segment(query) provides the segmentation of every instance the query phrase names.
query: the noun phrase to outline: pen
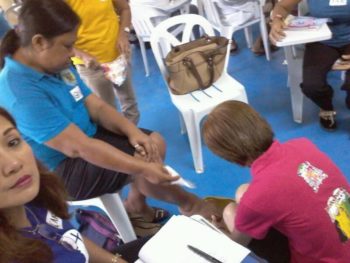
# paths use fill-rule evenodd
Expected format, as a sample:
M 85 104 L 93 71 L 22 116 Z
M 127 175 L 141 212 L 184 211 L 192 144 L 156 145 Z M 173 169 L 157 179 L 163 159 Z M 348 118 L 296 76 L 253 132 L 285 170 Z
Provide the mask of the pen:
M 223 262 L 210 255 L 203 251 L 197 248 L 190 245 L 187 245 L 187 246 L 191 251 L 205 259 L 210 262 L 215 263 L 223 263 Z

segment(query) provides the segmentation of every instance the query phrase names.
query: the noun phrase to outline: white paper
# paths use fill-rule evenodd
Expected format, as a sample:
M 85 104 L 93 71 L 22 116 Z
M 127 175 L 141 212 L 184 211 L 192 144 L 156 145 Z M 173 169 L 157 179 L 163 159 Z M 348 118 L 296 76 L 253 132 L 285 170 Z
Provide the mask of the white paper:
M 167 164 L 165 167 L 172 176 L 179 176 L 181 177 L 177 180 L 170 183 L 173 184 L 174 184 L 187 187 L 192 189 L 196 188 L 195 184 L 188 180 L 186 180 L 182 177 L 179 174 L 179 173 L 169 166 Z
M 201 217 L 197 215 L 193 218 L 181 215 L 179 216 L 173 216 L 142 248 L 139 253 L 140 262 L 149 263 L 177 263 L 181 262 L 200 263 L 206 263 L 208 262 L 188 249 L 187 245 L 191 245 L 203 251 L 225 263 L 240 263 L 250 252 L 248 249 L 231 240 L 224 234 L 207 226 L 207 225 L 197 221 Z

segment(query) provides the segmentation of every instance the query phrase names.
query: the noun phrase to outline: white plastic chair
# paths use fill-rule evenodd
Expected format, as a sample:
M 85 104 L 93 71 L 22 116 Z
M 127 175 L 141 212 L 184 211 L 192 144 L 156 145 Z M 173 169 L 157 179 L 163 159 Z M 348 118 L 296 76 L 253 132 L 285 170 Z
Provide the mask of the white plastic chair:
M 253 44 L 252 32 L 250 27 L 254 24 L 259 23 L 260 29 L 265 51 L 266 59 L 270 62 L 270 46 L 268 38 L 268 34 L 265 16 L 263 11 L 263 7 L 265 4 L 265 0 L 258 0 L 256 8 L 253 18 L 242 24 L 238 25 L 233 25 L 227 22 L 224 17 L 220 14 L 219 9 L 218 0 L 197 0 L 200 14 L 207 18 L 216 30 L 220 31 L 220 35 L 224 36 L 230 40 L 233 34 L 233 33 L 239 30 L 244 29 L 245 35 L 249 48 L 251 48 Z
M 20 1 L 16 0 L 18 1 L 13 1 L 12 5 L 8 7 L 8 8 L 4 10 L 4 16 L 7 21 L 11 27 L 14 27 L 18 22 L 18 17 L 20 9 L 22 5 L 21 1 Z
M 149 76 L 150 71 L 149 70 L 149 66 L 147 57 L 146 53 L 145 42 L 149 42 L 151 33 L 154 27 L 162 21 L 170 17 L 171 13 L 151 5 L 151 3 L 142 4 L 142 1 L 136 1 L 131 0 L 129 4 L 131 10 L 132 16 L 132 23 L 137 36 L 138 40 L 140 44 L 141 53 L 145 69 L 146 76 Z M 182 13 L 189 13 L 189 5 L 181 6 L 176 7 L 176 4 L 173 8 L 178 10 Z
M 105 194 L 99 197 L 94 198 L 80 201 L 73 201 L 69 202 L 69 205 L 76 206 L 88 206 L 92 205 L 101 208 L 109 217 L 113 223 L 116 228 L 122 239 L 126 243 L 135 240 L 137 238 L 131 223 L 119 194 L 120 193 L 115 193 L 111 194 Z
M 200 125 L 201 120 L 217 105 L 228 100 L 239 100 L 247 103 L 247 97 L 244 87 L 237 81 L 228 74 L 225 67 L 223 74 L 212 86 L 204 90 L 197 91 L 184 95 L 175 95 L 170 92 L 171 100 L 180 113 L 181 130 L 183 134 L 187 131 L 195 169 L 198 174 L 204 172 L 202 153 Z M 214 36 L 214 30 L 210 23 L 202 16 L 191 14 L 186 14 L 170 18 L 160 23 L 153 31 L 151 37 L 151 47 L 164 80 L 167 86 L 167 73 L 164 62 L 164 58 L 173 46 L 188 42 L 193 36 L 192 32 L 195 25 L 199 25 L 207 35 Z M 180 25 L 181 23 L 184 27 L 181 39 L 176 38 L 169 30 L 175 26 Z M 226 53 L 229 54 L 229 45 Z M 228 54 L 225 62 L 228 62 Z

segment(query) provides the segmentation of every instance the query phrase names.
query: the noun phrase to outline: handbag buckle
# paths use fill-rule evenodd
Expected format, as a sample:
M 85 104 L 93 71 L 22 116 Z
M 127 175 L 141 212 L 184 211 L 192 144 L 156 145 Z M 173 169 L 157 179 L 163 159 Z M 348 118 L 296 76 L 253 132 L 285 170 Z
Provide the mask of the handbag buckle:
M 209 57 L 208 56 L 207 61 L 209 67 L 213 67 L 213 58 L 211 57 Z

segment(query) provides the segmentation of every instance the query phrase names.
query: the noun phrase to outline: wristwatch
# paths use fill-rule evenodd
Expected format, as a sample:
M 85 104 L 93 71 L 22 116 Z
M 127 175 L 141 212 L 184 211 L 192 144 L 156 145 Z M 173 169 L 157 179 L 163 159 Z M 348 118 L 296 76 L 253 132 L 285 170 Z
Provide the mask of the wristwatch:
M 130 33 L 130 31 L 131 31 L 129 27 L 124 27 L 124 32 Z

